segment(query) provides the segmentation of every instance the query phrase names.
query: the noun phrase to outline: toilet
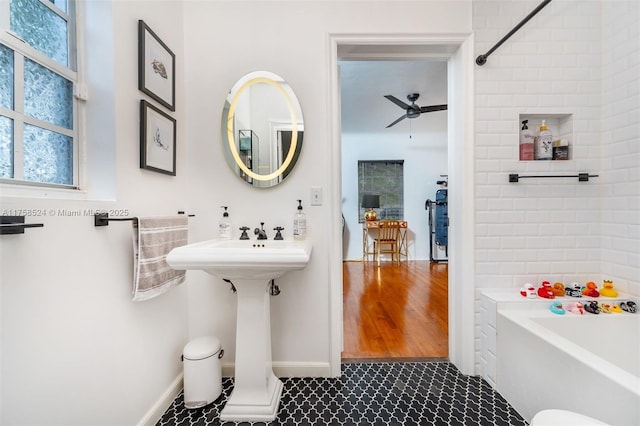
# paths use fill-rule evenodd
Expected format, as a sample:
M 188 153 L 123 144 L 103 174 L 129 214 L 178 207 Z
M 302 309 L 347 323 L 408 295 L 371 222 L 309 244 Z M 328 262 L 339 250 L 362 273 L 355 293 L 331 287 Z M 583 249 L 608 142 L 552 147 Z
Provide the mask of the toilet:
M 532 419 L 530 423 L 531 426 L 577 426 L 600 425 L 608 425 L 608 424 L 580 414 L 568 411 L 555 409 L 549 409 L 538 412 Z

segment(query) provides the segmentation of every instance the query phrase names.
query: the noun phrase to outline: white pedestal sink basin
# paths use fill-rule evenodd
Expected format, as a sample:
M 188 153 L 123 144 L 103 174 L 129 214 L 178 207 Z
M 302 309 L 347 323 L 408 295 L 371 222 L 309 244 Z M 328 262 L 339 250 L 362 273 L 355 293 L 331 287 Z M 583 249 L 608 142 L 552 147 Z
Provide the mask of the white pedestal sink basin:
M 275 375 L 272 368 L 269 283 L 271 279 L 280 277 L 289 271 L 305 268 L 310 258 L 312 247 L 310 241 L 236 240 L 211 240 L 175 248 L 166 257 L 167 262 L 172 268 L 180 270 L 203 270 L 215 276 L 231 280 L 236 288 L 238 297 L 236 343 L 235 382 L 233 391 L 220 416 L 221 421 L 269 421 L 275 419 L 278 410 L 283 384 Z

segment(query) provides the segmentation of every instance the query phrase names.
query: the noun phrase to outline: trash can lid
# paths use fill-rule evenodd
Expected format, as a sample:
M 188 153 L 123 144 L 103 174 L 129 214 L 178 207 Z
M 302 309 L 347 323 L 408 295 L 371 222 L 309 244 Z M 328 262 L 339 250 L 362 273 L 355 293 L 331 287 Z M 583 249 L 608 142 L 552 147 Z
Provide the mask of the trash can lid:
M 205 337 L 200 337 L 193 340 L 186 344 L 183 351 L 184 358 L 192 360 L 196 360 L 206 358 L 211 356 L 218 352 L 221 348 L 220 340 L 215 337 L 209 336 Z

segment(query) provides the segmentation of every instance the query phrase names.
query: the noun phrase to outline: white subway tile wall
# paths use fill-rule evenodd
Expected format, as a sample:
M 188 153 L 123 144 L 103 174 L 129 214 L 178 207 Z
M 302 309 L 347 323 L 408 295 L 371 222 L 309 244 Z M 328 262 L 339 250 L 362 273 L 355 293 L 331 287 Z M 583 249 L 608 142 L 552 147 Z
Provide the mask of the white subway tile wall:
M 519 288 L 528 281 L 537 286 L 542 281 L 581 282 L 611 279 L 621 291 L 640 296 L 640 65 L 639 2 L 634 0 L 600 1 L 564 0 L 550 3 L 489 57 L 485 66 L 475 66 L 475 116 L 476 288 Z M 519 114 L 572 114 L 569 161 L 519 161 Z M 486 52 L 539 4 L 540 0 L 473 0 L 473 23 L 476 55 Z M 529 179 L 508 183 L 508 174 L 576 174 L 580 172 L 599 174 L 587 182 L 578 182 L 577 178 Z M 539 122 L 529 122 L 530 129 L 538 130 Z M 476 337 L 483 335 L 476 322 Z M 476 300 L 476 313 L 481 310 Z

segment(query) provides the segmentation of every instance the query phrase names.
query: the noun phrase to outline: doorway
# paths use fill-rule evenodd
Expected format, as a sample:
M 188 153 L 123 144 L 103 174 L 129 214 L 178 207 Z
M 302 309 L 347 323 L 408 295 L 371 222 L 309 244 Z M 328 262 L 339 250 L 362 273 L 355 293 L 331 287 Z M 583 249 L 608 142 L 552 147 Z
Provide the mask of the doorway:
M 473 132 L 473 37 L 468 35 L 446 37 L 432 36 L 361 36 L 330 35 L 330 58 L 332 126 L 332 142 L 329 147 L 332 159 L 332 175 L 340 178 L 332 180 L 332 201 L 335 226 L 332 231 L 335 236 L 330 246 L 330 307 L 330 368 L 333 376 L 339 376 L 343 346 L 343 280 L 341 209 L 342 204 L 341 181 L 341 128 L 340 81 L 338 67 L 339 60 L 352 56 L 382 59 L 405 57 L 432 57 L 445 58 L 448 64 L 449 94 L 448 126 L 449 154 L 448 167 L 450 196 L 448 201 L 450 223 L 448 277 L 448 347 L 449 359 L 464 374 L 474 374 L 474 290 L 473 275 L 474 255 L 473 185 L 474 167 Z
M 447 105 L 447 61 L 439 58 L 395 58 L 370 60 L 343 59 L 339 63 L 341 87 L 342 212 L 345 216 L 346 231 L 343 235 L 344 347 L 342 359 L 373 358 L 386 359 L 447 358 L 447 265 L 429 265 L 431 232 L 425 200 L 434 198 L 443 176 L 447 174 L 447 109 L 432 109 L 434 105 Z M 400 220 L 406 224 L 402 234 L 407 236 L 407 256 L 399 267 L 384 262 L 381 266 L 365 261 L 363 238 L 371 239 L 377 230 L 363 233 L 363 209 L 360 201 L 365 193 L 377 194 L 376 218 Z

